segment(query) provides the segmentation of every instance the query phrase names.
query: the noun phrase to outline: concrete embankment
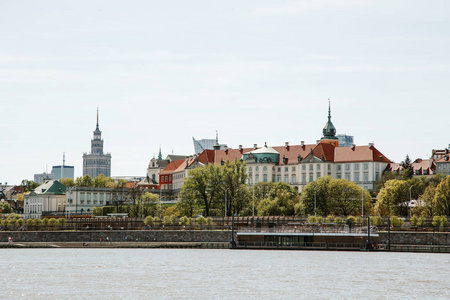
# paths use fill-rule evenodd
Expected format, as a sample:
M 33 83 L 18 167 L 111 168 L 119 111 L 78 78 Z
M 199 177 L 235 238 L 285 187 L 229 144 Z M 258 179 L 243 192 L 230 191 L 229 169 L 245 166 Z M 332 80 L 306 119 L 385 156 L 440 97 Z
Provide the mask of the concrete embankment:
M 230 242 L 156 242 L 104 242 L 29 242 L 15 242 L 11 243 L 5 242 L 0 243 L 0 248 L 157 248 L 174 249 L 178 248 L 189 249 L 226 249 L 230 248 Z

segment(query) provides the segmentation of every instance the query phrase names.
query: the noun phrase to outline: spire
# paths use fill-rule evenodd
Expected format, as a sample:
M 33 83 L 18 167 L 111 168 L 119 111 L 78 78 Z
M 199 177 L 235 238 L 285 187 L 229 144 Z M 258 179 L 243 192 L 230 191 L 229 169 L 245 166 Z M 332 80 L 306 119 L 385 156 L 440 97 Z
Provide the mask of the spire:
M 214 145 L 219 146 L 218 136 L 218 132 L 216 129 L 216 144 Z
M 159 150 L 158 160 L 162 160 L 161 146 L 160 145 Z
M 97 106 L 97 117 L 96 130 L 99 130 L 99 111 Z
M 328 98 L 329 104 L 328 116 L 328 120 L 331 121 L 331 109 L 330 98 Z
M 331 120 L 331 106 L 330 99 L 327 100 L 329 100 L 328 119 L 328 120 L 324 128 L 323 129 L 323 135 L 322 140 L 325 139 L 330 139 L 335 140 L 339 139 L 336 136 L 336 129 L 333 124 Z

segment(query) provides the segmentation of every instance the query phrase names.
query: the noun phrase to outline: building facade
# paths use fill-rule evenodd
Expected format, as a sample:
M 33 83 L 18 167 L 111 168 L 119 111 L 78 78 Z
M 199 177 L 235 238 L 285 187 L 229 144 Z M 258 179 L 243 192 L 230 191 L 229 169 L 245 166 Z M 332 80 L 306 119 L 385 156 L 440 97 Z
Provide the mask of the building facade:
M 34 190 L 24 196 L 24 219 L 33 218 L 40 218 L 44 215 L 59 214 L 57 213 L 64 214 L 65 208 L 66 186 L 62 184 L 56 180 L 48 180 Z
M 83 155 L 83 176 L 88 175 L 93 178 L 94 178 L 101 174 L 105 175 L 107 177 L 111 177 L 111 154 L 107 153 L 105 154 L 103 150 L 104 142 L 101 138 L 101 133 L 103 133 L 99 130 L 98 111 L 97 109 L 97 122 L 95 131 L 93 133 L 93 138 L 91 141 L 91 151 L 89 154 L 85 153 Z
M 66 215 L 76 215 L 91 214 L 94 207 L 100 207 L 112 204 L 112 188 L 86 187 L 73 187 L 68 189 L 65 197 L 66 209 Z
M 34 181 L 39 184 L 41 184 L 45 182 L 46 180 L 50 180 L 54 179 L 54 174 L 50 173 L 42 172 L 44 173 L 34 174 Z

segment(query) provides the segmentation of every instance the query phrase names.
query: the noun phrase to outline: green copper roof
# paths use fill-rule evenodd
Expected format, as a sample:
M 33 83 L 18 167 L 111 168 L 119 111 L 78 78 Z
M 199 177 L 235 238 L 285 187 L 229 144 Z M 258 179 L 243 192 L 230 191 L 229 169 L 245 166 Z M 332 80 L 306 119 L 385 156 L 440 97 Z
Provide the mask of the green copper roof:
M 336 129 L 332 122 L 331 121 L 331 109 L 330 104 L 329 102 L 328 119 L 328 120 L 324 128 L 323 129 L 323 135 L 322 139 L 338 139 L 336 136 Z

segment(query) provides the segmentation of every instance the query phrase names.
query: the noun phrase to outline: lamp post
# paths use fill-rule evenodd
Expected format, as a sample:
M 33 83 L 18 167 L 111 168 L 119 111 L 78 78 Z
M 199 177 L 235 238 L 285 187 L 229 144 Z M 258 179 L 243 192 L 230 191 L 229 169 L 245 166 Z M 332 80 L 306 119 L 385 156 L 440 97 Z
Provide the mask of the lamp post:
M 227 192 L 229 189 L 230 188 L 226 188 L 225 191 L 225 211 L 224 209 L 225 213 L 224 215 L 227 216 Z
M 409 197 L 410 195 L 409 199 L 410 215 L 410 219 L 412 216 L 412 209 L 411 196 L 411 192 L 413 185 L 411 185 L 409 189 Z
M 316 195 L 316 190 L 317 186 L 318 185 L 314 186 L 314 209 L 315 217 L 317 217 L 317 210 Z
M 160 203 L 159 207 L 160 206 L 159 213 L 159 217 L 161 220 L 161 213 L 162 207 L 161 203 L 162 191 L 162 186 L 160 183 L 160 190 L 159 205 Z
M 253 187 L 253 203 L 252 212 L 252 216 L 254 219 L 255 211 L 255 191 Z
M 364 215 L 364 196 L 363 191 L 364 193 L 364 188 L 361 188 L 361 192 L 362 210 L 361 216 L 363 217 Z

